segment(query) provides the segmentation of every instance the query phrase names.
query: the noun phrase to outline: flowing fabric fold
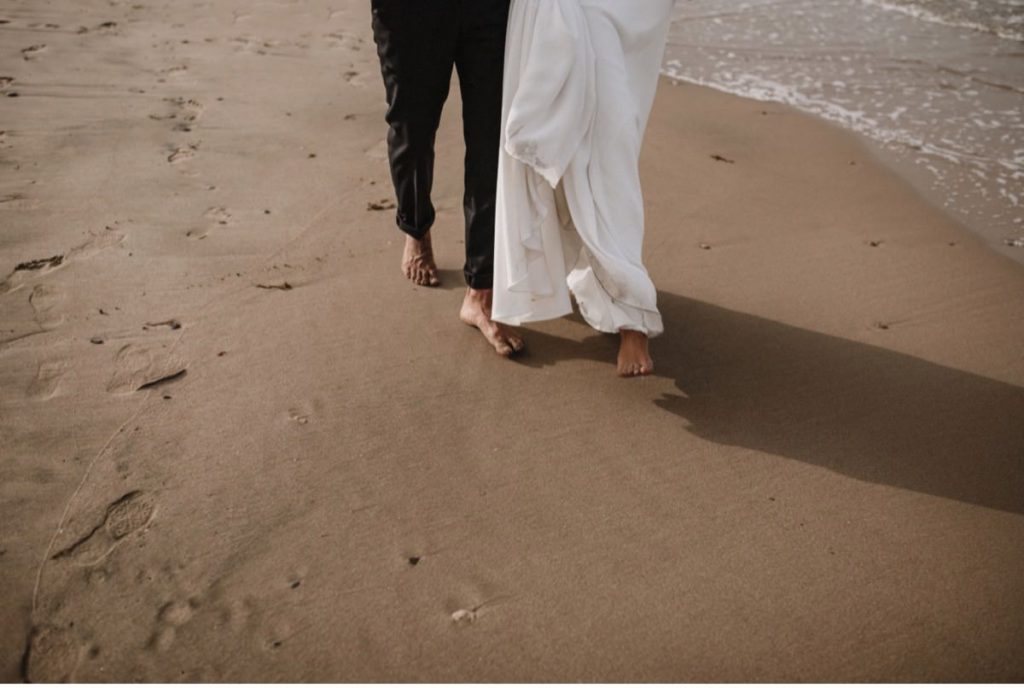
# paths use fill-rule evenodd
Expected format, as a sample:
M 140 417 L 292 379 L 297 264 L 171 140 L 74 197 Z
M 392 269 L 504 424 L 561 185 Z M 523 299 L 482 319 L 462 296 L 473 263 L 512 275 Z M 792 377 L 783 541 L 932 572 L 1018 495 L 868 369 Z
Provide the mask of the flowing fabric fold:
M 594 56 L 584 14 L 578 0 L 544 0 L 544 2 L 517 2 L 510 12 L 510 40 L 521 46 L 518 70 L 511 70 L 513 78 L 506 88 L 508 111 L 504 120 L 505 150 L 544 178 L 553 189 L 557 185 L 589 129 L 595 103 L 594 82 Z
M 637 167 L 640 146 L 657 79 L 672 0 L 644 0 L 640 3 L 624 3 L 619 0 L 513 0 L 510 9 L 503 90 L 503 120 L 496 217 L 494 318 L 512 324 L 558 317 L 571 312 L 570 289 L 589 325 L 606 332 L 633 328 L 654 337 L 663 330 L 654 287 L 642 264 L 643 211 Z
M 543 264 L 544 247 L 540 230 L 550 213 L 549 190 L 542 187 L 545 181 L 552 189 L 559 182 L 588 128 L 579 124 L 592 120 L 594 103 L 592 80 L 593 55 L 578 0 L 545 0 L 514 3 L 510 9 L 509 28 L 506 43 L 515 47 L 506 53 L 506 75 L 504 80 L 502 145 L 505 153 L 520 164 L 503 164 L 499 176 L 508 179 L 502 203 L 506 226 L 511 234 L 507 243 L 506 264 L 509 290 L 549 295 L 553 293 L 551 277 Z M 544 31 L 532 30 L 538 26 L 547 27 Z

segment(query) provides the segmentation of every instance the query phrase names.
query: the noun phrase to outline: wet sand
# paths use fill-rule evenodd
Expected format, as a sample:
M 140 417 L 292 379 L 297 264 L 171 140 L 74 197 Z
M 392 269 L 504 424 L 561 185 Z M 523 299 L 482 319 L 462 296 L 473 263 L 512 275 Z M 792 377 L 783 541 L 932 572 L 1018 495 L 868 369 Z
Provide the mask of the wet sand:
M 1023 680 L 1024 636 L 1024 271 L 929 205 L 849 134 L 793 111 L 664 81 L 652 115 L 642 166 L 648 215 L 646 253 L 667 329 L 652 345 L 658 371 L 647 380 L 614 377 L 615 338 L 592 333 L 577 316 L 524 329 L 530 353 L 515 362 L 500 359 L 456 317 L 462 294 L 461 136 L 454 88 L 438 143 L 435 244 L 445 285 L 419 289 L 401 277 L 384 143 L 383 92 L 369 29 L 368 3 L 357 0 L 176 5 L 0 0 L 2 119 L 0 205 L 0 676 L 8 680 L 785 681 Z

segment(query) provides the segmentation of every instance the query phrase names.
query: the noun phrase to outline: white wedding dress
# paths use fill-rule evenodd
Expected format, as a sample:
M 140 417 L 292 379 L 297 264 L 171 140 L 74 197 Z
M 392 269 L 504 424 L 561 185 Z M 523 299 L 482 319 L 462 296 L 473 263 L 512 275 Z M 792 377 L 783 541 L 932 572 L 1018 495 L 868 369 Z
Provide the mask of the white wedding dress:
M 638 164 L 641 144 L 657 85 L 673 0 L 511 0 L 504 70 L 501 153 L 496 206 L 495 267 L 492 318 L 507 325 L 556 318 L 571 312 L 570 290 L 588 324 L 602 332 L 635 329 L 652 337 L 662 333 L 662 321 L 656 305 L 656 291 L 641 260 L 644 219 Z

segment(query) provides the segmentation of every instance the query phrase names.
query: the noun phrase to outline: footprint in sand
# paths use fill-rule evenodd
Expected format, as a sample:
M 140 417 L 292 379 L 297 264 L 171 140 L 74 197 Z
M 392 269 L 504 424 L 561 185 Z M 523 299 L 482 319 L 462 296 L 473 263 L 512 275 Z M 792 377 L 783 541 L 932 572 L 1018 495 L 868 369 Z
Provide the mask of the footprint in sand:
M 83 648 L 71 630 L 51 626 L 44 626 L 34 629 L 29 640 L 29 646 L 25 661 L 25 672 L 27 680 L 32 683 L 55 683 L 73 681 L 75 671 L 83 655 Z
M 195 600 L 190 600 L 186 601 L 176 601 L 170 602 L 163 606 L 160 611 L 158 617 L 159 621 L 166 625 L 177 627 L 184 625 L 192 618 L 194 610 L 198 605 Z
M 67 560 L 75 566 L 91 566 L 102 563 L 125 537 L 140 530 L 149 524 L 156 510 L 156 502 L 152 495 L 143 491 L 134 491 L 126 494 L 108 506 L 103 521 L 97 525 L 86 535 L 52 556 L 52 560 Z
M 206 226 L 191 229 L 186 232 L 186 236 L 193 239 L 203 239 L 207 237 L 212 230 L 220 226 L 225 226 L 229 224 L 232 216 L 229 210 L 224 207 L 218 206 L 208 208 L 204 215 L 207 222 Z
M 21 52 L 24 60 L 30 60 L 34 59 L 47 48 L 46 44 L 35 44 L 22 49 Z
M 0 195 L 0 210 L 29 210 L 37 208 L 40 204 L 37 200 L 32 199 L 21 193 L 16 192 Z M 0 137 L 0 144 L 4 140 Z
M 381 211 L 394 209 L 396 206 L 394 201 L 389 198 L 385 198 L 378 201 L 371 201 L 367 203 L 367 211 Z
M 282 42 L 274 39 L 262 39 L 246 35 L 232 38 L 231 42 L 235 44 L 235 51 L 240 52 L 244 51 L 262 55 L 268 54 L 268 51 L 276 48 L 287 47 L 287 44 L 282 44 Z
M 77 246 L 67 253 L 60 253 L 44 258 L 38 258 L 18 263 L 7 275 L 0 284 L 0 295 L 7 294 L 21 288 L 35 276 L 45 274 L 67 264 L 73 260 L 81 260 L 85 258 L 90 258 L 104 249 L 120 246 L 126 236 L 109 226 L 97 231 L 90 231 L 88 240 L 84 243 Z M 38 298 L 45 300 L 46 296 L 41 294 Z
M 21 287 L 35 276 L 45 274 L 66 264 L 71 260 L 77 260 L 91 257 L 100 251 L 106 248 L 120 245 L 125 236 L 108 226 L 103 231 L 91 231 L 89 239 L 82 244 L 73 248 L 65 254 L 57 254 L 46 258 L 30 260 L 18 264 L 12 272 L 0 282 L 0 295 L 15 291 Z
M 159 352 L 155 353 L 146 347 L 135 344 L 127 344 L 120 349 L 115 357 L 115 371 L 107 387 L 107 392 L 118 393 L 128 393 L 157 386 L 183 377 L 186 373 L 186 366 L 181 360 Z
M 197 122 L 205 108 L 197 101 L 193 99 L 185 99 L 179 98 L 174 101 L 180 111 L 179 122 L 175 129 L 181 131 L 190 131 L 195 122 Z
M 63 293 L 54 286 L 41 284 L 34 287 L 29 297 L 29 301 L 34 313 L 34 319 L 43 330 L 50 330 L 59 326 L 64 321 L 64 314 L 57 312 L 57 307 L 63 298 Z
M 319 413 L 323 411 L 324 404 L 322 400 L 317 398 L 300 402 L 288 409 L 288 416 L 289 420 L 300 425 L 306 425 L 312 422 Z
M 338 48 L 347 49 L 353 51 L 360 51 L 364 45 L 363 37 L 341 31 L 324 34 L 331 48 Z
M 33 399 L 42 400 L 51 398 L 56 394 L 60 382 L 68 368 L 68 361 L 60 359 L 40 362 L 35 378 L 26 390 L 27 395 Z
M 83 243 L 73 248 L 67 253 L 66 258 L 70 260 L 78 260 L 92 257 L 104 249 L 113 247 L 120 246 L 124 239 L 125 235 L 116 231 L 114 227 L 107 226 L 102 230 L 98 230 L 90 231 L 90 238 Z
M 14 291 L 24 285 L 33 274 L 46 274 L 63 264 L 65 258 L 63 254 L 58 254 L 46 258 L 30 260 L 18 264 L 14 269 L 0 284 L 0 295 Z
M 227 225 L 232 217 L 230 212 L 224 207 L 219 206 L 210 208 L 204 213 L 204 217 L 218 225 Z
M 194 124 L 198 121 L 205 109 L 199 101 L 182 97 L 166 98 L 163 100 L 170 104 L 170 110 L 164 114 L 149 114 L 150 119 L 161 121 L 167 120 L 175 121 L 174 130 L 187 132 L 192 130 Z
M 196 600 L 191 599 L 186 601 L 173 601 L 166 604 L 160 609 L 157 618 L 157 627 L 150 641 L 150 646 L 159 651 L 166 651 L 173 644 L 176 634 L 176 629 L 186 624 L 191 619 L 198 604 Z
M 198 150 L 200 145 L 197 141 L 196 143 L 190 143 L 184 146 L 174 147 L 171 151 L 167 158 L 167 162 L 172 163 L 172 164 L 187 161 L 193 158 Z
M 234 44 L 234 49 L 236 52 L 248 49 L 256 42 L 254 40 L 246 36 L 238 36 L 228 39 L 230 43 Z
M 166 75 L 176 75 L 184 73 L 188 70 L 188 66 L 183 64 L 179 65 L 173 65 L 173 66 L 158 70 L 157 74 Z
M 350 69 L 343 73 L 343 77 L 346 82 L 347 83 L 353 86 L 362 87 L 366 86 L 366 80 L 362 74 L 351 66 Z

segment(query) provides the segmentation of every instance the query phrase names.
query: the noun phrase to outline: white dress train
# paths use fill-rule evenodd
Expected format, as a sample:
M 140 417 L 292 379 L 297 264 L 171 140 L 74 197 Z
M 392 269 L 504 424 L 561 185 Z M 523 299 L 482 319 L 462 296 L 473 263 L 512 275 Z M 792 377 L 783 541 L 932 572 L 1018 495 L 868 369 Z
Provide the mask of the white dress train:
M 511 0 L 504 72 L 501 152 L 496 207 L 495 265 L 492 318 L 510 324 L 556 318 L 571 312 L 570 290 L 587 322 L 599 331 L 638 330 L 652 337 L 662 333 L 662 321 L 656 305 L 656 291 L 641 260 L 644 218 L 638 167 L 640 148 L 657 85 L 673 0 Z

